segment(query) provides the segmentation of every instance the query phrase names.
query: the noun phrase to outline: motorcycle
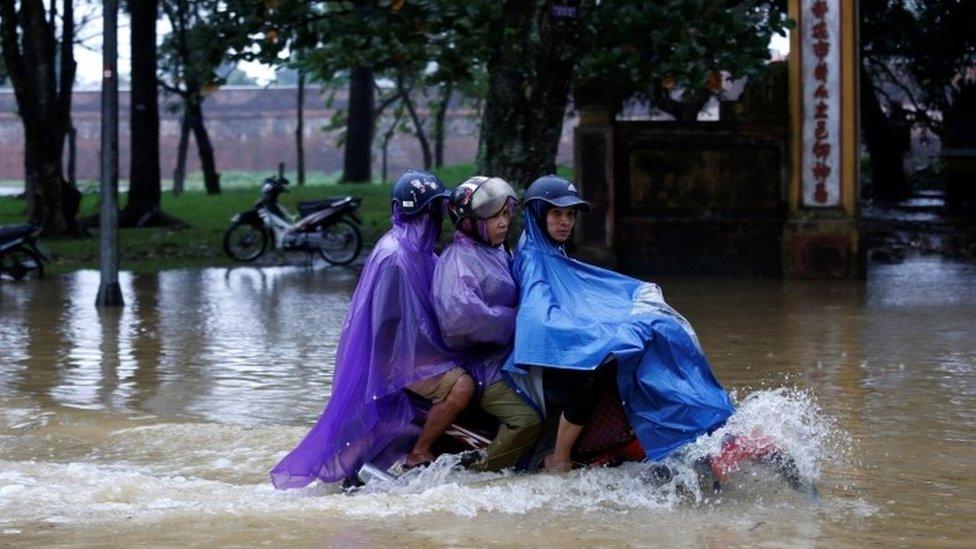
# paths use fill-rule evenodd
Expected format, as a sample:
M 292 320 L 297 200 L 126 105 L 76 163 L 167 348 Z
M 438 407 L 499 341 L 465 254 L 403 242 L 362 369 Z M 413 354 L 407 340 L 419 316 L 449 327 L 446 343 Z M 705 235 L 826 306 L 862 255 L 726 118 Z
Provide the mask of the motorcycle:
M 27 278 L 44 278 L 44 267 L 43 262 L 48 259 L 40 250 L 37 245 L 37 239 L 41 232 L 41 227 L 33 224 L 25 224 L 0 227 L 0 277 L 8 277 L 14 280 L 21 280 Z
M 279 195 L 287 190 L 288 181 L 279 171 L 279 175 L 266 178 L 261 187 L 262 197 L 248 210 L 232 217 L 230 226 L 224 234 L 223 247 L 226 254 L 233 259 L 242 262 L 251 262 L 262 256 L 271 244 L 276 250 L 305 252 L 310 255 L 317 253 L 327 262 L 333 265 L 347 265 L 353 262 L 361 252 L 363 244 L 360 228 L 362 220 L 356 211 L 360 206 L 362 199 L 349 196 L 302 202 L 298 203 L 298 216 L 294 215 L 277 202 Z
M 819 496 L 816 486 L 801 477 L 794 459 L 771 439 L 759 433 L 728 433 L 723 436 L 719 451 L 697 461 L 692 465 L 701 485 L 718 492 L 733 479 L 738 471 L 748 465 L 763 467 L 778 476 L 787 486 L 816 500 Z M 574 446 L 573 455 L 574 466 L 581 468 L 615 467 L 625 463 L 646 461 L 644 451 L 629 425 L 615 389 L 607 387 L 600 395 L 596 413 L 584 429 Z M 484 453 L 498 429 L 498 420 L 475 407 L 469 407 L 448 428 L 433 446 L 434 454 L 457 454 L 459 467 L 468 467 L 484 457 Z M 351 493 L 370 481 L 394 482 L 408 473 L 401 460 L 387 469 L 367 461 L 357 472 L 357 478 L 346 480 L 345 489 Z M 650 466 L 642 477 L 648 484 L 659 485 L 672 481 L 676 474 L 667 464 L 655 463 Z M 433 403 L 409 392 L 412 405 L 417 413 L 415 421 L 419 428 Z M 538 470 L 541 465 L 542 449 L 551 448 L 542 441 L 534 454 L 524 464 L 527 471 Z

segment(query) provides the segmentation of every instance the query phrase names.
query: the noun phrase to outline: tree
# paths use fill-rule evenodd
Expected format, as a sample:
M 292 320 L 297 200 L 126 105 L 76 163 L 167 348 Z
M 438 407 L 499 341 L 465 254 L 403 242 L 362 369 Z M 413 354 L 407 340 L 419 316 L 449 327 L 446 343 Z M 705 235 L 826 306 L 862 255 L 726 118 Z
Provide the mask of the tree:
M 443 156 L 445 109 L 453 93 L 454 82 L 444 82 L 442 70 L 429 71 L 427 62 L 433 54 L 426 34 L 416 29 L 428 24 L 422 19 L 431 14 L 432 4 L 423 2 L 410 3 L 382 1 L 338 2 L 299 2 L 288 0 L 257 3 L 240 0 L 227 1 L 226 17 L 237 28 L 248 24 L 254 48 L 247 47 L 233 55 L 248 59 L 260 59 L 269 63 L 283 63 L 279 56 L 288 50 L 294 53 L 287 66 L 299 68 L 313 80 L 333 86 L 340 82 L 348 83 L 348 103 L 330 123 L 330 129 L 341 129 L 339 143 L 345 147 L 343 179 L 349 181 L 365 181 L 371 178 L 371 147 L 376 135 L 377 121 L 386 109 L 405 107 L 404 113 L 409 113 L 413 131 L 429 168 Z M 428 117 L 421 112 L 420 102 L 426 100 L 434 116 Z M 393 83 L 377 93 L 376 81 Z M 460 8 L 447 6 L 445 19 Z M 434 123 L 431 141 L 427 125 L 431 117 Z M 436 88 L 435 99 L 430 102 L 428 90 Z M 405 18 L 398 14 L 401 10 L 415 14 Z
M 74 36 L 74 14 L 72 0 L 63 0 L 63 11 L 58 15 L 58 2 L 54 0 L 47 9 L 42 0 L 21 0 L 18 7 L 16 0 L 0 0 L 0 27 L 4 64 L 15 94 L 24 130 L 25 168 L 25 187 L 29 218 L 43 227 L 46 234 L 81 234 L 76 219 L 81 194 L 64 179 L 61 165 L 66 135 L 70 126 L 71 98 L 76 66 L 73 54 Z
M 637 97 L 683 121 L 694 121 L 707 103 L 720 92 L 724 77 L 738 78 L 758 76 L 765 68 L 771 36 L 793 25 L 787 20 L 782 2 L 725 0 L 706 2 L 691 0 L 617 3 L 612 9 L 592 9 L 589 22 L 584 29 L 585 53 L 580 62 L 574 86 L 577 101 L 606 101 L 610 110 L 615 113 L 626 99 Z
M 318 41 L 307 57 L 307 69 L 323 82 L 359 67 L 367 67 L 378 77 L 408 80 L 421 73 L 429 85 L 442 86 L 440 96 L 449 98 L 448 90 L 470 84 L 482 70 L 486 79 L 477 168 L 524 185 L 536 177 L 555 170 L 555 158 L 572 90 L 576 90 L 577 102 L 604 102 L 612 114 L 623 100 L 636 94 L 690 105 L 678 113 L 699 111 L 701 100 L 714 94 L 716 75 L 744 76 L 760 71 L 768 55 L 770 33 L 780 31 L 788 24 L 779 0 L 653 0 L 602 1 L 594 0 L 475 0 L 464 3 L 445 0 L 380 0 L 357 2 L 278 0 L 267 14 L 275 30 L 290 28 L 296 22 Z M 674 92 L 662 95 L 656 92 L 661 87 Z M 435 132 L 443 135 L 435 114 Z M 418 129 L 420 117 L 411 117 Z
M 345 182 L 367 182 L 371 180 L 371 150 L 374 122 L 374 80 L 373 71 L 367 66 L 358 66 L 352 68 L 349 80 L 343 171 L 341 180 Z
M 160 59 L 164 76 L 160 81 L 164 89 L 180 98 L 183 111 L 181 126 L 181 151 L 177 154 L 184 158 L 188 135 L 191 130 L 196 142 L 203 172 L 205 188 L 208 194 L 220 194 L 219 174 L 216 170 L 213 147 L 206 129 L 202 105 L 208 93 L 217 89 L 225 80 L 216 73 L 221 65 L 230 46 L 210 24 L 207 19 L 217 11 L 219 3 L 211 0 L 190 2 L 186 0 L 162 0 L 162 7 L 172 28 L 162 45 Z M 182 186 L 182 179 L 185 174 L 179 164 L 174 177 L 174 188 Z
M 487 56 L 488 88 L 479 141 L 478 172 L 498 175 L 518 185 L 526 186 L 537 176 L 556 171 L 555 160 L 577 62 L 583 52 L 581 37 L 584 17 L 577 6 L 566 6 L 565 11 L 554 11 L 555 3 L 510 0 L 488 8 Z
M 908 150 L 904 141 L 913 127 L 919 126 L 935 134 L 944 144 L 956 142 L 958 134 L 953 117 L 964 110 L 967 86 L 974 86 L 973 71 L 976 67 L 976 39 L 970 29 L 971 21 L 976 20 L 976 3 L 953 0 L 927 0 L 912 2 L 901 0 L 861 0 L 861 100 L 864 137 L 871 159 L 872 191 L 875 196 L 886 198 L 902 198 L 910 192 L 903 161 Z
M 789 22 L 775 1 L 735 0 L 712 2 L 677 0 L 598 2 L 541 1 L 535 2 L 512 0 L 496 6 L 488 6 L 478 18 L 488 36 L 480 36 L 489 46 L 487 59 L 488 85 L 478 165 L 481 172 L 498 174 L 524 186 L 541 174 L 554 172 L 563 118 L 573 89 L 577 104 L 601 104 L 613 116 L 627 97 L 650 97 L 683 119 L 693 118 L 710 95 L 717 92 L 716 79 L 723 71 L 737 77 L 760 72 L 768 56 L 768 43 L 772 32 L 781 32 Z M 674 89 L 683 92 L 679 102 L 671 95 Z
M 130 148 L 130 185 L 126 205 L 119 217 L 119 226 L 145 226 L 159 221 L 161 198 L 159 143 L 160 128 L 158 106 L 158 90 L 156 48 L 156 24 L 158 17 L 158 0 L 128 0 L 128 5 L 131 25 L 130 42 L 132 59 L 131 63 Z

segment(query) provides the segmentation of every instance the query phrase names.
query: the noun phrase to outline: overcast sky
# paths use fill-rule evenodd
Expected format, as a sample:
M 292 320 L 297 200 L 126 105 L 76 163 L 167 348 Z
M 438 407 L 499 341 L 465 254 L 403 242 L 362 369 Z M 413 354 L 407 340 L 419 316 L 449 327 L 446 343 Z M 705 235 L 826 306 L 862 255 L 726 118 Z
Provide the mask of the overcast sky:
M 76 20 L 80 23 L 86 15 L 91 17 L 84 27 L 77 30 L 77 36 L 81 43 L 75 46 L 75 55 L 77 66 L 76 84 L 78 88 L 98 88 L 101 83 L 102 49 L 102 22 L 100 6 L 88 6 L 88 11 L 77 10 Z M 130 37 L 129 18 L 123 10 L 119 12 L 118 47 L 119 51 L 118 70 L 121 78 L 126 80 L 131 72 Z M 274 78 L 274 69 L 258 63 L 251 62 L 238 65 L 241 69 L 260 83 L 266 83 Z M 157 24 L 157 41 L 162 42 L 163 37 L 170 32 L 170 25 L 163 17 Z

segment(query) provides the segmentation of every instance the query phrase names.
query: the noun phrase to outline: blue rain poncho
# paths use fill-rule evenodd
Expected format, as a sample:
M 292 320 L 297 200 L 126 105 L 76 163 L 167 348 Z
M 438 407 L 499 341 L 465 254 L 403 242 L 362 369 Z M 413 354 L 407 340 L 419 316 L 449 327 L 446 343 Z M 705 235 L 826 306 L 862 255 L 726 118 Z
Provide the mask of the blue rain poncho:
M 618 361 L 617 382 L 620 396 L 629 421 L 649 460 L 660 460 L 676 449 L 721 426 L 734 410 L 728 395 L 715 378 L 689 323 L 665 302 L 658 286 L 569 258 L 562 249 L 547 237 L 527 209 L 524 215 L 524 231 L 513 265 L 513 274 L 520 288 L 520 304 L 517 316 L 514 352 L 505 369 L 514 382 L 525 390 L 521 394 L 533 395 L 530 373 L 538 373 L 538 366 L 592 371 L 611 357 Z

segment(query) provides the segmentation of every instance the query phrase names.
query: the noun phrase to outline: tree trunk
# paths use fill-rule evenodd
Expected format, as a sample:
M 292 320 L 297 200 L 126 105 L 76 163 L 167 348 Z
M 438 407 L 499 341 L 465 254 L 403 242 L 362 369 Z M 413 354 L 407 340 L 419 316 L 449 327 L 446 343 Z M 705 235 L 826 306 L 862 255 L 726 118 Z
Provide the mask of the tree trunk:
M 976 185 L 973 185 L 972 160 L 959 154 L 976 149 L 976 82 L 963 80 L 958 82 L 954 91 L 951 104 L 943 110 L 943 130 L 941 135 L 943 160 L 945 164 L 944 172 L 946 181 L 946 205 L 950 212 L 971 218 L 976 217 Z
M 181 194 L 184 190 L 186 170 L 186 166 L 190 128 L 188 117 L 184 103 L 184 111 L 181 117 L 180 132 L 180 136 L 178 144 L 177 161 L 173 176 L 173 193 L 177 196 Z
M 503 8 L 507 17 L 506 28 L 519 31 L 517 35 L 498 32 L 488 64 L 488 89 L 479 142 L 478 172 L 501 176 L 516 186 L 526 186 L 538 176 L 556 172 L 555 160 L 562 132 L 563 123 L 580 42 L 577 38 L 579 19 L 556 19 L 546 2 L 538 13 L 531 2 L 508 0 Z
M 68 133 L 66 137 L 68 144 L 67 177 L 69 185 L 76 187 L 77 181 L 76 175 L 77 155 L 77 144 L 76 146 L 77 132 L 73 125 L 69 129 Z
M 862 62 L 861 71 L 861 88 L 860 92 L 861 124 L 870 159 L 871 179 L 871 193 L 874 197 L 888 199 L 900 199 L 909 195 L 909 188 L 904 169 L 904 158 L 907 151 L 896 135 L 897 130 L 889 121 L 882 110 L 870 72 L 865 69 Z
M 1 0 L 0 5 L 0 16 L 2 28 L 2 50 L 4 63 L 14 90 L 19 114 L 24 128 L 25 164 L 25 191 L 30 220 L 43 226 L 46 234 L 78 234 L 75 217 L 80 199 L 77 190 L 67 185 L 63 178 L 61 154 L 68 125 L 70 94 L 73 82 L 75 65 L 70 47 L 61 48 L 62 59 L 58 59 L 56 36 L 42 0 L 22 0 L 19 4 L 13 0 Z M 62 40 L 73 44 L 73 14 L 68 1 L 65 11 Z M 49 15 L 55 19 L 56 4 Z
M 374 83 L 372 70 L 364 67 L 357 67 L 351 71 L 347 112 L 347 124 L 342 181 L 347 182 L 367 182 L 371 180 L 371 154 L 373 123 L 374 95 Z
M 120 219 L 121 226 L 135 226 L 147 215 L 159 210 L 161 202 L 159 147 L 160 125 L 159 121 L 156 49 L 156 23 L 158 12 L 157 0 L 129 1 L 131 26 L 131 91 L 130 124 L 131 147 L 130 154 L 130 184 L 127 202 Z
M 193 100 L 187 103 L 189 124 L 196 141 L 204 177 L 204 183 L 207 194 L 220 194 L 220 188 L 219 175 L 216 171 L 213 148 L 205 127 L 202 106 L 199 100 Z
M 394 119 L 383 136 L 382 145 L 382 164 L 381 177 L 382 181 L 387 181 L 388 171 L 388 146 L 399 124 L 402 117 L 403 111 L 402 107 L 397 109 L 394 114 Z
M 301 67 L 298 71 L 297 96 L 297 124 L 296 131 L 297 175 L 297 184 L 302 187 L 305 183 L 305 167 L 304 144 L 304 114 L 305 76 L 305 72 Z
M 435 119 L 434 130 L 434 167 L 442 167 L 444 164 L 444 149 L 445 133 L 446 115 L 454 91 L 452 82 L 448 82 L 442 87 Z
M 71 114 L 72 92 L 77 64 L 74 58 L 74 35 L 73 0 L 63 0 L 62 31 L 62 37 L 59 45 L 60 55 L 59 61 L 58 98 L 59 137 L 58 142 L 59 146 L 56 153 L 59 159 L 63 158 L 65 138 L 72 129 Z M 56 4 L 56 0 L 52 4 L 52 15 Z
M 412 99 L 411 100 L 410 93 L 413 86 L 409 88 L 404 85 L 402 75 L 398 74 L 396 80 L 397 86 L 402 102 L 410 117 L 415 129 L 415 134 L 421 147 L 424 169 L 429 170 L 432 165 L 432 157 L 430 145 L 426 135 L 423 122 L 419 117 Z
M 58 98 L 59 108 L 57 114 L 59 121 L 57 140 L 59 146 L 56 152 L 59 167 L 61 194 L 61 208 L 64 216 L 66 228 L 69 233 L 76 236 L 84 233 L 76 220 L 81 201 L 81 195 L 76 186 L 73 172 L 67 180 L 64 176 L 63 163 L 65 138 L 70 134 L 74 138 L 74 129 L 72 121 L 72 94 L 77 65 L 74 56 L 75 30 L 73 13 L 73 0 L 63 0 L 62 31 L 60 50 L 58 88 Z

